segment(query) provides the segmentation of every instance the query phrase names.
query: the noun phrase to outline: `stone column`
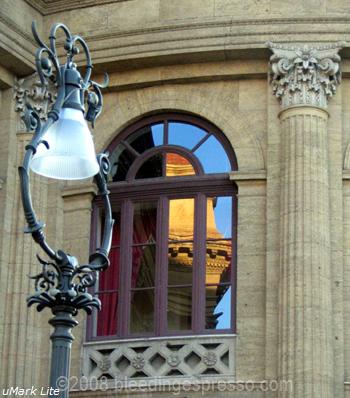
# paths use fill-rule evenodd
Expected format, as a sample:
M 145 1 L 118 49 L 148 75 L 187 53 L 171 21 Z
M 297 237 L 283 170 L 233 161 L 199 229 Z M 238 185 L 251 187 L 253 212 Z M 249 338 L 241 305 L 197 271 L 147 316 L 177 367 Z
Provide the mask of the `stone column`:
M 281 123 L 281 149 L 280 264 L 279 289 L 279 355 L 278 378 L 282 381 L 291 380 L 289 388 L 281 388 L 278 396 L 285 398 L 334 398 L 334 385 L 333 352 L 330 241 L 330 208 L 327 133 L 327 101 L 335 92 L 340 81 L 339 58 L 338 52 L 341 46 L 317 48 L 288 48 L 269 44 L 273 54 L 270 61 L 270 74 L 273 91 L 281 104 L 281 111 L 279 115 Z

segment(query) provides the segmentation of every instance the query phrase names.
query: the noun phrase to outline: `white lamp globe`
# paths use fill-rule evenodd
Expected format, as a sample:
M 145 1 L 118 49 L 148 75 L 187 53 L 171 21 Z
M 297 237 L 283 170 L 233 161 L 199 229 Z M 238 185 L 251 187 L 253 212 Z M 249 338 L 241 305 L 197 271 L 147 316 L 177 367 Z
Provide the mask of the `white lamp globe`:
M 85 119 L 81 110 L 70 108 L 64 108 L 60 111 L 59 120 L 52 124 L 44 134 L 42 140 L 48 141 L 49 149 L 43 144 L 39 145 L 36 152 L 31 161 L 30 168 L 36 173 L 50 178 L 68 180 L 75 180 L 88 178 L 97 174 L 99 170 L 99 166 L 96 159 L 96 155 L 92 136 Z

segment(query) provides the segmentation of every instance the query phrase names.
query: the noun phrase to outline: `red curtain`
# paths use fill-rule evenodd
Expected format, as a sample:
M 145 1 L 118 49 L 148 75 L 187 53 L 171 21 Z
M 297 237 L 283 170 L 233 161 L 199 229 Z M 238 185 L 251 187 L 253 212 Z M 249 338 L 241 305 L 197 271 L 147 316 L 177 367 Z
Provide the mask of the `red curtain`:
M 120 231 L 119 224 L 116 223 L 113 229 L 112 246 L 109 257 L 110 261 L 110 266 L 107 270 L 100 273 L 99 286 L 99 292 L 110 291 L 107 293 L 101 293 L 99 297 L 101 301 L 102 307 L 98 315 L 97 330 L 97 336 L 106 336 L 115 335 L 117 330 L 117 324 L 118 290 L 120 271 L 119 273 L 120 265 L 120 248 L 114 246 L 119 246 L 120 238 Z
M 107 336 L 116 335 L 117 331 L 117 321 L 118 293 L 120 273 L 120 227 L 119 223 L 115 223 L 113 230 L 112 247 L 109 257 L 110 261 L 110 266 L 107 270 L 100 273 L 99 286 L 99 296 L 102 306 L 101 310 L 98 315 L 97 330 L 97 336 Z M 134 221 L 133 242 L 134 244 L 155 242 L 156 232 L 156 208 L 146 208 L 135 214 Z M 142 263 L 143 247 L 141 246 L 133 247 L 131 288 L 137 287 L 137 282 L 140 269 Z

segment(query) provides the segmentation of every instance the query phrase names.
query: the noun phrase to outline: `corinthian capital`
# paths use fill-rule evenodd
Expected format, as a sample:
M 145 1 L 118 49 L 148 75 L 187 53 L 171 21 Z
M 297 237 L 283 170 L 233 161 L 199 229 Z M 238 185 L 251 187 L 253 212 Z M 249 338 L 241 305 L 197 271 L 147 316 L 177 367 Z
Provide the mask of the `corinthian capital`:
M 287 47 L 271 43 L 267 43 L 268 47 L 274 52 L 270 59 L 270 81 L 272 85 L 274 94 L 280 101 L 283 108 L 295 105 L 309 105 L 326 108 L 328 99 L 334 95 L 337 87 L 341 79 L 340 62 L 341 58 L 338 54 L 339 50 L 344 46 L 340 43 L 333 45 L 315 48 L 311 48 L 307 46 L 301 48 L 293 47 Z

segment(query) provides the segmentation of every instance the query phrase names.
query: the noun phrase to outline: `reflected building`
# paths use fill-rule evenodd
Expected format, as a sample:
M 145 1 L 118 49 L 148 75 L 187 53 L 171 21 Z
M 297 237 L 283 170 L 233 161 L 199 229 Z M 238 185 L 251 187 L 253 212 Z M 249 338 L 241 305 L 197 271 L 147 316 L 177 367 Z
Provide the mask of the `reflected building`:
M 169 275 L 168 285 L 181 285 L 183 293 L 179 296 L 178 292 L 170 293 L 168 298 L 169 302 L 168 315 L 170 329 L 176 329 L 176 322 L 185 323 L 186 327 L 180 329 L 190 329 L 190 324 L 193 298 L 192 289 L 186 287 L 192 287 L 194 259 L 194 249 L 193 245 L 194 237 L 194 199 L 177 199 L 170 200 L 169 217 L 169 255 L 168 259 Z M 216 198 L 207 198 L 207 225 L 205 270 L 206 298 L 205 311 L 206 329 L 216 329 L 220 316 L 224 316 L 223 312 L 217 312 L 216 309 L 229 287 L 217 285 L 230 281 L 232 250 L 232 242 L 224 240 L 223 234 L 218 231 L 215 220 L 214 210 L 216 203 Z M 175 177 L 195 174 L 190 162 L 177 154 L 168 154 L 166 164 L 166 175 Z

